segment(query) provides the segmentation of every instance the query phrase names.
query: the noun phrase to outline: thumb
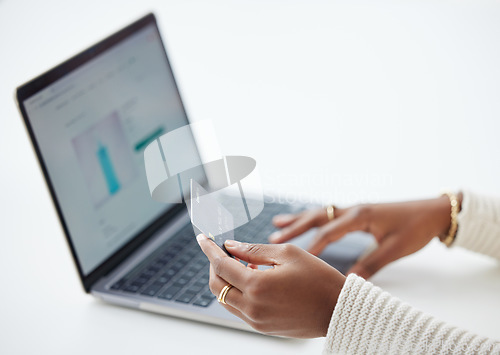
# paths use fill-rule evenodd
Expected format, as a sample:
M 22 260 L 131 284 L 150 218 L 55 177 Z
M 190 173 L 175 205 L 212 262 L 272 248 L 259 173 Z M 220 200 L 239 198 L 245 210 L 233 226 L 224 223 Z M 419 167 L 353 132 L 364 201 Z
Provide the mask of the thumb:
M 403 256 L 398 251 L 398 239 L 395 235 L 386 239 L 381 242 L 377 249 L 357 261 L 348 271 L 345 275 L 355 274 L 365 279 L 367 279 L 391 262 L 398 259 Z
M 276 257 L 278 255 L 278 251 L 281 247 L 281 245 L 254 244 L 244 243 L 233 240 L 226 240 L 224 245 L 227 250 L 231 255 L 251 264 L 260 265 L 274 265 L 278 264 Z

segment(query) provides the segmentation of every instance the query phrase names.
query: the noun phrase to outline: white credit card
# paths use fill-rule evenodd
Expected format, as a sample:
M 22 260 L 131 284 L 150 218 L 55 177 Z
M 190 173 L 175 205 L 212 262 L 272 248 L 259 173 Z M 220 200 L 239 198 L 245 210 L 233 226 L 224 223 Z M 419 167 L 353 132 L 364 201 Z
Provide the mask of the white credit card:
M 225 207 L 220 204 L 214 196 L 209 193 L 199 184 L 195 180 L 191 179 L 190 184 L 190 202 L 189 211 L 191 222 L 196 229 L 211 239 L 220 247 L 227 252 L 224 246 L 224 242 L 228 239 L 234 239 L 234 229 L 233 216 Z

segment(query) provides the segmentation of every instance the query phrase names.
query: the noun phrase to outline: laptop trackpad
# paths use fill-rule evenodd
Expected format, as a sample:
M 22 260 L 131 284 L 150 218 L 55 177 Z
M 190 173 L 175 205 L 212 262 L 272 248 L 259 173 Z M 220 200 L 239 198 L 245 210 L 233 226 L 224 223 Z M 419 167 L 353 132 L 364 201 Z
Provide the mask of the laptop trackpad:
M 319 256 L 323 260 L 344 274 L 348 271 L 351 266 L 363 255 L 372 249 L 376 244 L 374 237 L 371 234 L 363 232 L 353 232 L 347 234 L 342 238 L 340 240 L 330 244 L 327 247 Z M 291 241 L 294 244 L 302 248 L 307 250 L 317 230 L 312 230 Z

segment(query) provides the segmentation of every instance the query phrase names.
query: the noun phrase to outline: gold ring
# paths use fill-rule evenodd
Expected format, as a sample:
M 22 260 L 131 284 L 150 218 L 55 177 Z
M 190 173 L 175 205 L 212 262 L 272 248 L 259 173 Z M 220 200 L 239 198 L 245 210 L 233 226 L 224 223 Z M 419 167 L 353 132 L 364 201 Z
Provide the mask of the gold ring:
M 228 304 L 225 302 L 226 296 L 229 291 L 233 286 L 234 285 L 229 284 L 225 286 L 224 286 L 219 295 L 217 301 L 218 299 L 218 302 L 224 305 Z
M 330 205 L 326 207 L 327 216 L 329 221 L 333 220 L 335 217 L 335 207 L 332 205 Z

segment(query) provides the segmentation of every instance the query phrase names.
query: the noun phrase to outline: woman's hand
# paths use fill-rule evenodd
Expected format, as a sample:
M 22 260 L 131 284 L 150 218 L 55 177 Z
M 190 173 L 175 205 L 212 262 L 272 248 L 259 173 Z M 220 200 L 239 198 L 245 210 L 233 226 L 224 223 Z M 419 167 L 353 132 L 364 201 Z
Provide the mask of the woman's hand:
M 326 210 L 322 209 L 307 211 L 294 215 L 277 215 L 272 222 L 278 227 L 282 229 L 269 237 L 271 243 L 280 243 L 285 242 L 297 236 L 314 227 L 319 227 L 317 234 L 308 250 L 315 255 L 319 255 L 329 243 L 336 241 L 347 233 L 355 231 L 364 231 L 373 234 L 378 243 L 378 248 L 367 256 L 359 260 L 348 272 L 356 274 L 367 279 L 384 266 L 393 261 L 417 251 L 424 247 L 434 236 L 447 234 L 450 226 L 450 201 L 446 195 L 436 199 L 397 203 L 361 205 L 343 209 L 335 208 L 335 217 L 332 221 L 328 221 Z M 459 194 L 458 198 L 460 202 L 463 196 Z
M 224 247 L 235 257 L 254 265 L 269 265 L 273 268 L 262 270 L 245 266 L 236 260 L 227 256 L 215 243 L 202 234 L 196 237 L 203 251 L 210 260 L 210 289 L 217 297 L 226 284 L 234 285 L 227 294 L 224 307 L 258 331 L 268 334 L 300 338 L 308 338 L 325 336 L 339 294 L 346 278 L 339 272 L 318 258 L 291 244 L 273 245 L 250 244 L 227 240 Z

